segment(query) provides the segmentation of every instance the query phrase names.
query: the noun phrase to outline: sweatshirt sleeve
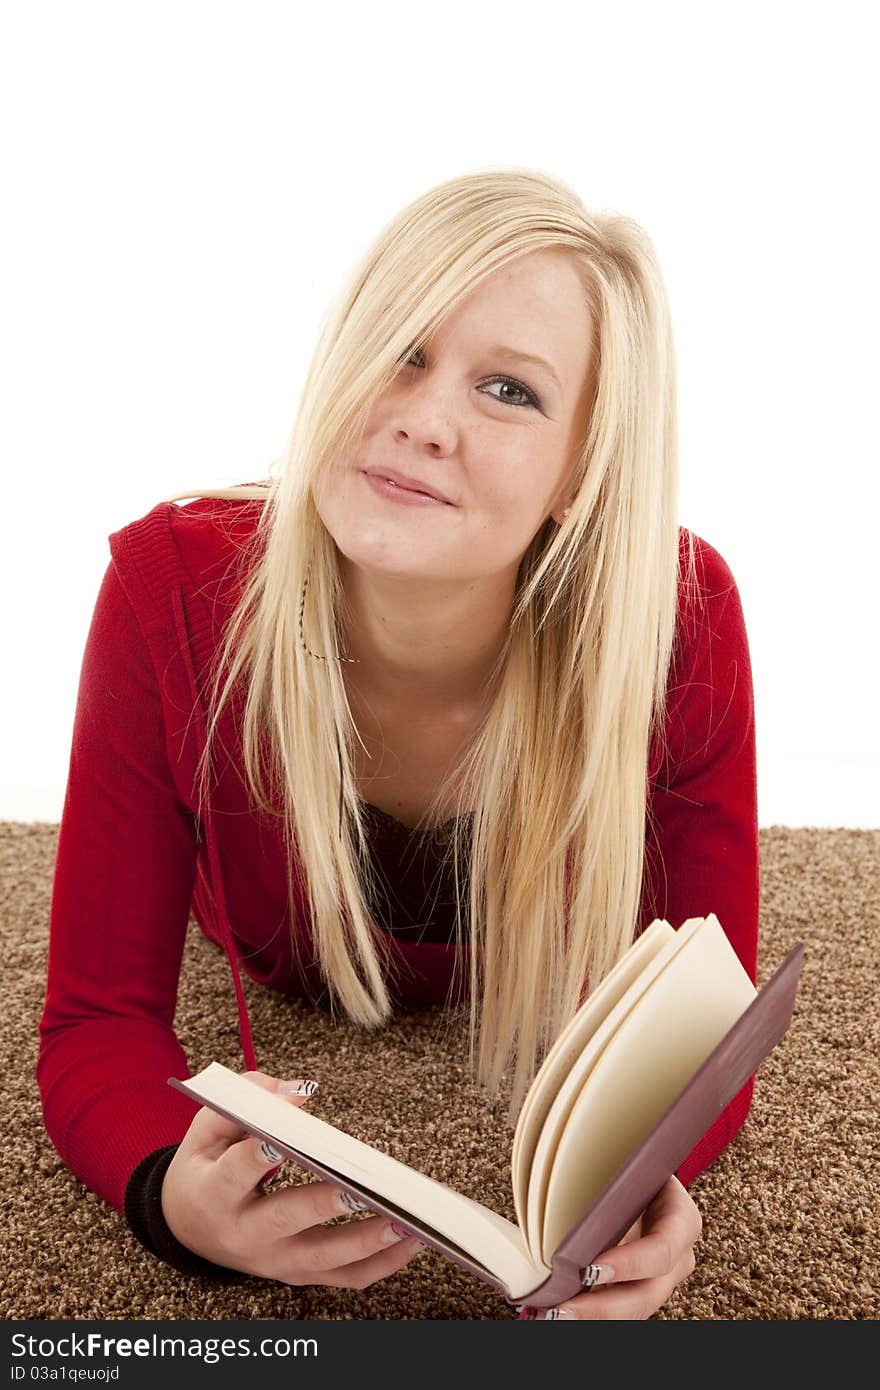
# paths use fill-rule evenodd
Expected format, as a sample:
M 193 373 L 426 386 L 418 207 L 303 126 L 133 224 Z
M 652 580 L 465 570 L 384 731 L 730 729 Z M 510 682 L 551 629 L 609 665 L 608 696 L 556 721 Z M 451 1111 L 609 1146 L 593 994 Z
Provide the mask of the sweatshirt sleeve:
M 179 796 L 168 762 L 161 698 L 148 647 L 111 560 L 101 584 L 84 652 L 75 711 L 68 780 L 60 827 L 51 901 L 46 989 L 35 1071 L 47 1133 L 67 1167 L 89 1188 L 123 1215 L 126 1183 L 140 1161 L 155 1149 L 180 1142 L 199 1107 L 166 1081 L 191 1075 L 173 1026 L 179 976 L 194 882 L 197 850 L 195 817 Z
M 754 695 L 748 642 L 739 594 L 730 570 L 718 552 L 702 543 L 703 598 L 685 620 L 684 640 L 669 690 L 665 755 L 651 797 L 646 849 L 646 879 L 649 885 L 641 925 L 643 930 L 655 917 L 665 918 L 677 929 L 687 918 L 715 913 L 752 983 L 756 983 L 760 891 Z M 745 1122 L 753 1094 L 754 1074 L 722 1111 L 676 1172 L 685 1188 L 716 1159 Z
M 175 1144 L 162 1147 L 144 1157 L 127 1182 L 125 1197 L 125 1215 L 130 1227 L 143 1246 L 165 1263 L 186 1274 L 206 1276 L 215 1282 L 240 1283 L 247 1276 L 243 1273 L 211 1261 L 188 1249 L 174 1236 L 166 1222 L 161 1204 L 161 1195 L 164 1176 L 179 1146 Z

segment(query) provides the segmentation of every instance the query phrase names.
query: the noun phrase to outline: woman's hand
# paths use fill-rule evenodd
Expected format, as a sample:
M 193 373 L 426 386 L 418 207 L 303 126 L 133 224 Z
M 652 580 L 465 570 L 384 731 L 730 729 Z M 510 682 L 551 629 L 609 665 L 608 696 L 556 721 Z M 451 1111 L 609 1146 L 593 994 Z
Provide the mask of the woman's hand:
M 171 1232 L 188 1249 L 222 1266 L 293 1285 L 320 1285 L 361 1289 L 399 1270 L 424 1247 L 413 1238 L 400 1239 L 385 1218 L 374 1216 L 331 1228 L 324 1223 L 355 1210 L 338 1186 L 321 1180 L 265 1194 L 259 1185 L 284 1157 L 265 1151 L 262 1141 L 205 1105 L 193 1119 L 163 1178 L 161 1208 Z M 278 1080 L 255 1070 L 244 1075 L 266 1090 L 277 1091 Z M 298 1106 L 310 1097 L 284 1096 L 288 1102 Z
M 688 1278 L 695 1268 L 694 1246 L 702 1231 L 702 1218 L 696 1205 L 676 1176 L 672 1176 L 617 1246 L 608 1249 L 596 1257 L 594 1264 L 610 1267 L 613 1271 L 610 1282 L 603 1282 L 553 1308 L 537 1311 L 536 1319 L 648 1319 L 666 1302 L 677 1287 Z

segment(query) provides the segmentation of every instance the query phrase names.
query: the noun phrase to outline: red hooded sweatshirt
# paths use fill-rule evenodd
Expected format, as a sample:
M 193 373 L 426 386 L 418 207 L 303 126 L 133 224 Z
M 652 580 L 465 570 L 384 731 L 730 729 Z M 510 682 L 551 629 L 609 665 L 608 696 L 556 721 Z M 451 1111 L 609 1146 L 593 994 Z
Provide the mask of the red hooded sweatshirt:
M 202 824 L 197 817 L 195 769 L 205 740 L 209 666 L 241 584 L 235 569 L 241 545 L 252 535 L 262 502 L 204 499 L 184 507 L 164 502 L 109 537 L 111 557 L 99 592 L 82 663 L 52 895 L 46 993 L 35 1069 L 47 1132 L 66 1165 L 84 1184 L 126 1217 L 147 1248 L 183 1268 L 219 1270 L 169 1240 L 159 1204 L 161 1176 L 199 1107 L 166 1082 L 193 1074 L 173 1026 L 180 967 L 189 915 L 229 959 L 238 1011 L 243 1070 L 258 1068 L 238 966 L 260 985 L 320 1002 L 326 990 L 313 958 L 308 901 L 298 888 L 295 948 L 291 946 L 283 841 L 274 820 L 254 815 L 247 798 L 234 700 L 221 717 L 214 766 L 232 749 Z M 754 701 L 748 645 L 739 595 L 729 566 L 708 543 L 694 536 L 702 605 L 681 599 L 682 642 L 670 675 L 666 746 L 655 745 L 650 756 L 650 814 L 639 932 L 660 916 L 677 928 L 687 918 L 715 912 L 753 984 L 757 968 L 759 878 Z M 391 891 L 382 928 L 391 942 L 402 1003 L 443 1003 L 455 950 L 453 889 L 426 904 L 423 886 L 436 876 L 428 840 L 414 858 L 410 830 L 377 808 L 370 808 L 375 861 Z M 720 1153 L 746 1120 L 755 1077 L 730 1102 L 679 1168 L 677 1177 L 687 1187 Z

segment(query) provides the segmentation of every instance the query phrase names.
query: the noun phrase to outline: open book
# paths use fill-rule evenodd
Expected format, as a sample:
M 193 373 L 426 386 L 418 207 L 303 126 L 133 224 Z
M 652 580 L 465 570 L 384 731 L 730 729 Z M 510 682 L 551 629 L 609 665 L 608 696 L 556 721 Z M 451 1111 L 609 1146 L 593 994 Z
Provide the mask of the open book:
M 516 1225 L 468 1197 L 414 1169 L 214 1061 L 188 1080 L 169 1079 L 169 1084 L 268 1141 L 306 1169 L 354 1194 L 370 1209 L 391 1218 L 438 1252 L 499 1289 L 508 1302 L 550 1308 L 582 1289 L 584 1268 L 623 1236 L 789 1027 L 805 948 L 800 941 L 761 991 L 755 989 L 715 915 L 685 921 L 678 930 L 659 918 L 644 931 L 574 1015 L 547 1054 L 528 1091 L 515 1128 L 510 1162 Z

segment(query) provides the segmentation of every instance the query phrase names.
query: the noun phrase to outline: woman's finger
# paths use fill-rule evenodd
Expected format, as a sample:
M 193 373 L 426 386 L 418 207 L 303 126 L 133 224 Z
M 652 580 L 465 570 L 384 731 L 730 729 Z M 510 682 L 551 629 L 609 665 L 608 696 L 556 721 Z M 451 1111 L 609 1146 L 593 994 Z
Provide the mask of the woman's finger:
M 239 1124 L 218 1113 L 211 1106 L 203 1106 L 195 1116 L 179 1147 L 189 1156 L 199 1154 L 212 1159 L 220 1159 L 230 1147 L 240 1142 L 243 1138 L 253 1140 L 253 1136 Z M 247 1079 L 266 1090 L 277 1091 L 280 1079 L 258 1071 L 243 1073 Z M 285 1095 L 284 1100 L 295 1105 L 301 1105 L 310 1098 Z M 267 1168 L 271 1166 L 268 1162 L 263 1164 L 263 1171 L 255 1177 L 264 1176 Z
M 650 1317 L 666 1302 L 678 1285 L 691 1275 L 696 1263 L 693 1247 L 702 1230 L 702 1218 L 694 1202 L 674 1174 L 618 1245 L 607 1249 L 596 1257 L 594 1263 L 611 1270 L 610 1280 L 568 1300 L 542 1316 L 546 1319 L 568 1318 L 603 1319 L 642 1319 Z
M 658 1278 L 628 1281 L 623 1283 L 597 1286 L 586 1293 L 578 1295 L 538 1316 L 550 1319 L 619 1320 L 642 1320 L 652 1317 L 670 1298 L 678 1286 L 692 1275 L 696 1262 L 692 1246 L 686 1251 L 681 1260 L 667 1275 Z
M 693 1259 L 686 1259 L 677 1269 L 663 1277 L 599 1286 L 584 1294 L 575 1296 L 557 1307 L 539 1315 L 542 1319 L 621 1320 L 643 1320 L 651 1317 L 667 1302 L 676 1289 L 693 1271 Z
M 380 1279 L 387 1277 L 402 1268 L 426 1248 L 413 1239 L 408 1238 L 364 1258 L 327 1271 L 322 1277 L 322 1281 L 330 1286 L 363 1289 Z
M 617 1284 L 630 1281 L 668 1278 L 671 1271 L 678 1269 L 701 1234 L 702 1220 L 696 1204 L 674 1174 L 643 1214 L 641 1235 L 624 1243 L 608 1248 L 595 1257 L 593 1263 L 611 1267 L 614 1271 L 612 1283 Z
M 366 1219 L 350 1220 L 336 1226 L 321 1224 L 301 1225 L 302 1215 L 290 1204 L 290 1230 L 287 1235 L 268 1243 L 264 1247 L 275 1268 L 283 1269 L 286 1262 L 321 1272 L 322 1278 L 329 1272 L 347 1270 L 351 1266 L 400 1247 L 403 1262 L 414 1254 L 419 1247 L 417 1239 L 399 1235 L 387 1218 L 373 1215 Z M 276 1193 L 268 1201 L 288 1194 Z M 280 1212 L 286 1204 L 278 1203 Z M 387 1260 L 381 1267 L 387 1268 Z
M 276 1241 L 285 1241 L 312 1228 L 319 1230 L 328 1222 L 339 1217 L 351 1217 L 353 1211 L 345 1198 L 342 1189 L 327 1181 L 308 1181 L 298 1185 L 279 1188 L 271 1193 L 255 1193 L 252 1201 L 246 1204 L 241 1215 L 241 1221 L 246 1222 L 256 1244 L 260 1246 L 267 1246 Z M 351 1258 L 361 1258 L 376 1246 L 368 1244 L 362 1250 L 357 1246 Z M 353 1223 L 358 1229 L 363 1222 Z M 335 1259 L 332 1264 L 339 1264 L 341 1259 Z

